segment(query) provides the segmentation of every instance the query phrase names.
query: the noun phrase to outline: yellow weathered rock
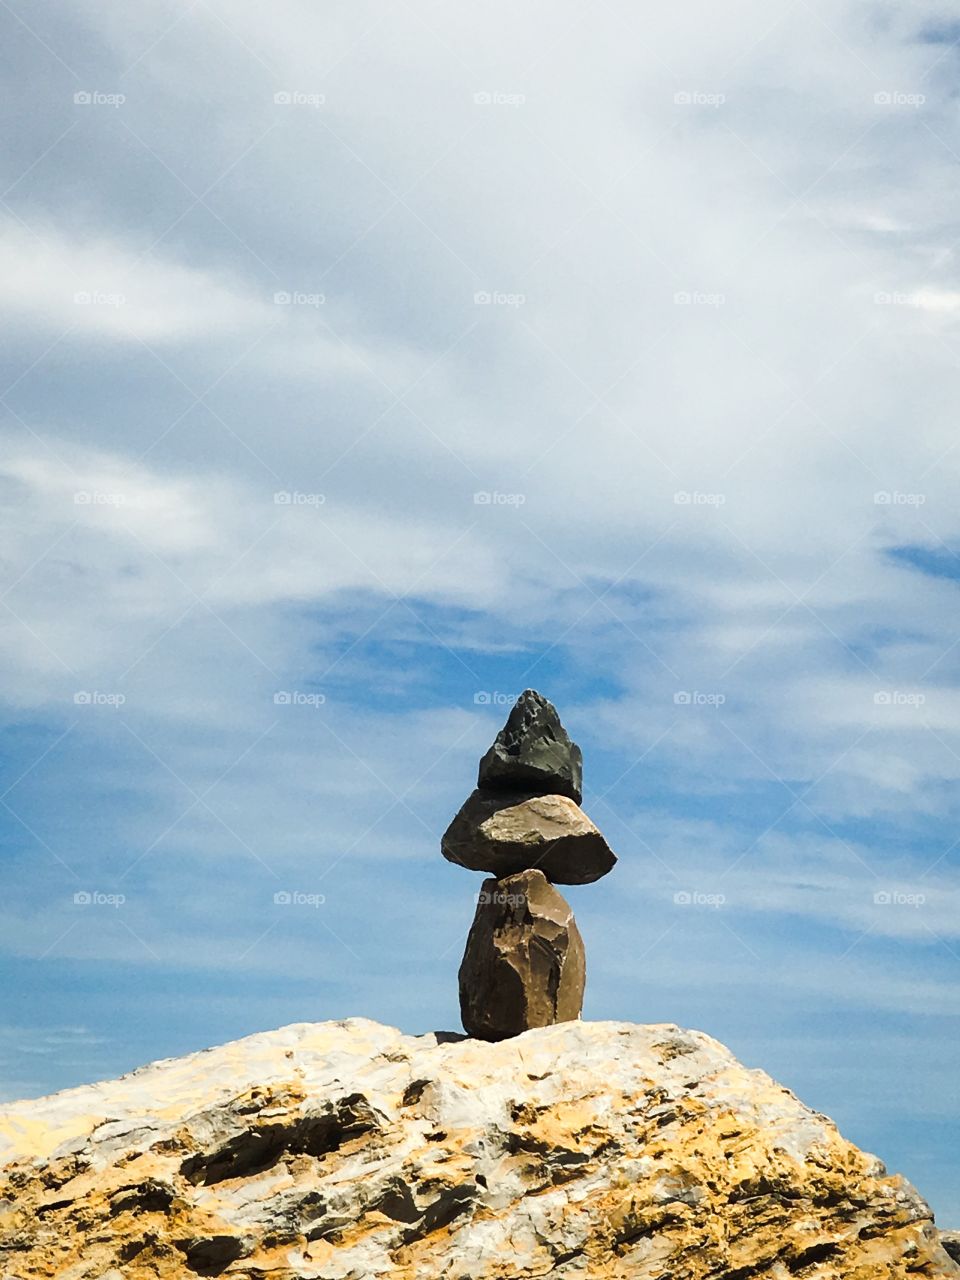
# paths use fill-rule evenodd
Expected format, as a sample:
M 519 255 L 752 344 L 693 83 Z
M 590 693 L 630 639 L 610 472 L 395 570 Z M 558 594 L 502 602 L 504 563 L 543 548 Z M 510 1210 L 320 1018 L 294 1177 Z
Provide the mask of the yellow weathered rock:
M 674 1027 L 572 1022 L 546 1027 L 500 1043 L 415 1037 L 361 1019 L 341 1023 L 299 1024 L 179 1059 L 159 1062 L 117 1080 L 6 1107 L 0 1114 L 0 1274 L 7 1280 L 164 1280 L 210 1274 L 261 1280 L 488 1280 L 588 1280 L 891 1280 L 960 1276 L 960 1270 L 941 1249 L 930 1211 L 910 1185 L 843 1140 L 834 1126 L 761 1072 L 744 1069 L 716 1040 Z

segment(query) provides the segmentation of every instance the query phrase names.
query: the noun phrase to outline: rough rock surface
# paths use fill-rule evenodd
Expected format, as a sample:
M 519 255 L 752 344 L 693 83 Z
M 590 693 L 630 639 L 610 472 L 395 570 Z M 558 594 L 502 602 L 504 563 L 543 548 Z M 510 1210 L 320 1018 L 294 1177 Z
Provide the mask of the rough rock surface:
M 141 1280 L 215 1274 L 247 1280 L 531 1280 L 667 1280 L 899 1280 L 960 1275 L 941 1247 L 928 1209 L 912 1187 L 842 1139 L 834 1127 L 761 1072 L 746 1070 L 716 1040 L 671 1026 L 568 1022 L 495 1044 L 430 1035 L 414 1038 L 363 1019 L 342 1023 L 298 1024 L 194 1055 L 150 1065 L 124 1078 L 6 1107 L 0 1113 L 0 1274 L 7 1280 Z
M 442 837 L 441 850 L 446 859 L 466 868 L 502 877 L 537 867 L 553 883 L 581 884 L 593 882 L 611 870 L 617 860 L 601 833 L 573 800 L 560 795 L 511 795 L 479 790 L 472 792 Z
M 499 879 L 484 880 L 459 973 L 460 1006 L 463 1025 L 469 1036 L 487 1040 L 499 1040 L 533 1029 L 580 1017 L 585 981 L 585 958 L 583 942 L 568 903 L 538 869 Z
M 580 748 L 570 739 L 553 704 L 537 692 L 529 689 L 522 693 L 513 707 L 504 727 L 479 763 L 478 787 L 565 795 L 579 804 L 582 798 L 582 756 Z
M 944 1248 L 950 1257 L 956 1261 L 960 1261 L 960 1231 L 949 1230 L 940 1232 L 941 1241 Z

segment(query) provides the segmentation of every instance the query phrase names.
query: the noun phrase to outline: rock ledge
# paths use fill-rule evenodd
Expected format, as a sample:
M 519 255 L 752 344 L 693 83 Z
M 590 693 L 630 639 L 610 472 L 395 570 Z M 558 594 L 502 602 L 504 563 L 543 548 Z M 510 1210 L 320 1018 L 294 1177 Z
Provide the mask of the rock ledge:
M 186 1057 L 152 1064 L 120 1079 L 9 1106 L 0 1111 L 0 1274 L 25 1280 L 138 1280 L 217 1275 L 256 1280 L 369 1280 L 587 1278 L 662 1280 L 864 1280 L 960 1276 L 939 1242 L 930 1211 L 911 1186 L 841 1138 L 835 1127 L 761 1072 L 746 1069 L 709 1036 L 667 1025 L 567 1022 L 492 1044 L 450 1036 L 411 1037 L 360 1018 L 344 1022 L 294 1025 Z

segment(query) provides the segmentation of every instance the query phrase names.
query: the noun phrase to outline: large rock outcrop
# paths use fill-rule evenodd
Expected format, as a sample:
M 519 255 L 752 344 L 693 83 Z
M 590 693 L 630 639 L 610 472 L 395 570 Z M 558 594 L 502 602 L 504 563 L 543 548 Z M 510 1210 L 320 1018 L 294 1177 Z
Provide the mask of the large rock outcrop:
M 492 1044 L 446 1036 L 413 1037 L 362 1019 L 341 1023 L 299 1024 L 177 1060 L 155 1063 L 118 1080 L 5 1107 L 0 1114 L 0 1276 L 25 1280 L 168 1280 L 211 1274 L 253 1280 L 534 1280 L 667 1280 L 892 1280 L 960 1276 L 940 1244 L 927 1207 L 910 1185 L 843 1140 L 834 1127 L 761 1072 L 747 1070 L 710 1037 L 669 1026 L 568 1022 Z

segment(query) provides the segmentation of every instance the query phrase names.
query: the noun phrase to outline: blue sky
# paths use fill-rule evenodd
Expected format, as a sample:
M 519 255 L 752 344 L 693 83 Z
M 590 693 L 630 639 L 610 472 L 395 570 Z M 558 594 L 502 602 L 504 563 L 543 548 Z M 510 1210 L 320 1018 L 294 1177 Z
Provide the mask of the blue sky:
M 248 0 L 11 2 L 0 14 L 7 122 L 0 214 L 3 647 L 0 1093 L 8 1099 L 49 1091 L 294 1020 L 367 1015 L 414 1032 L 458 1026 L 456 973 L 479 879 L 441 860 L 438 845 L 515 693 L 534 685 L 556 702 L 585 755 L 585 807 L 621 856 L 613 875 L 569 893 L 588 947 L 587 1017 L 676 1022 L 708 1031 L 835 1119 L 845 1134 L 915 1181 L 946 1226 L 960 1224 L 956 1063 L 960 1012 L 958 482 L 957 26 L 946 4 L 690 4 L 641 15 L 634 4 L 370 5 Z

